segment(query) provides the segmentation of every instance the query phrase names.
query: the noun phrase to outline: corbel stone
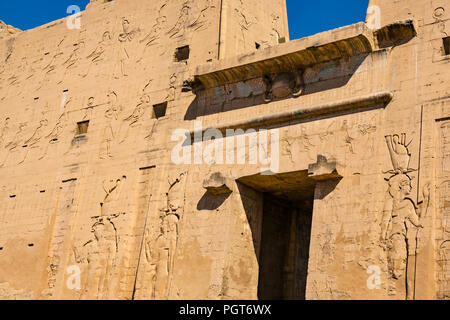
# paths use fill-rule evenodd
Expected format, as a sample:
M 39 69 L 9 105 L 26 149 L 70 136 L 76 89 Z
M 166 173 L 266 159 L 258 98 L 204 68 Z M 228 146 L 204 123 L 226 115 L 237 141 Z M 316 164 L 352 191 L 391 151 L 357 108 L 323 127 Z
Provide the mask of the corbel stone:
M 227 194 L 232 192 L 231 187 L 231 180 L 225 177 L 219 172 L 214 172 L 216 173 L 211 174 L 208 178 L 203 181 L 203 188 L 205 188 L 210 194 L 214 195 L 218 195 Z
M 337 161 L 328 161 L 326 157 L 322 155 L 318 155 L 317 159 L 317 163 L 310 164 L 308 168 L 308 176 L 312 179 L 317 181 L 334 180 L 341 179 L 342 177 L 337 170 Z

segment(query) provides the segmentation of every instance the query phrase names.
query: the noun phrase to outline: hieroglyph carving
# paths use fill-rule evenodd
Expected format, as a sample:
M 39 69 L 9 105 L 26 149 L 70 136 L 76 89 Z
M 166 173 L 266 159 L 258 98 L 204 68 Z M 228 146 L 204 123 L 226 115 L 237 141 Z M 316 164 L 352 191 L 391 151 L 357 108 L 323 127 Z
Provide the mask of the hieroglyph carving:
M 240 43 L 241 47 L 245 50 L 247 50 L 249 46 L 247 42 L 248 35 L 247 34 L 249 31 L 251 26 L 255 25 L 257 22 L 256 18 L 254 16 L 247 12 L 247 9 L 245 8 L 244 1 L 240 0 L 240 2 L 238 6 L 234 9 L 234 13 L 238 22 L 240 30 L 241 30 L 241 39 L 242 43 Z
M 382 217 L 381 226 L 381 236 L 380 240 L 383 247 L 387 250 L 388 266 L 390 279 L 389 294 L 393 295 L 396 294 L 396 282 L 404 279 L 406 290 L 405 297 L 413 300 L 415 292 L 415 257 L 419 251 L 417 246 L 419 237 L 418 228 L 423 228 L 419 218 L 426 216 L 429 205 L 430 197 L 430 187 L 427 183 L 423 189 L 423 202 L 417 204 L 410 198 L 412 187 L 412 179 L 408 174 L 416 170 L 409 168 L 411 155 L 406 142 L 406 134 L 401 134 L 401 136 L 397 135 L 385 137 L 389 151 L 393 169 L 387 172 L 391 175 L 387 180 L 389 185 Z
M 441 125 L 441 131 L 442 155 L 442 170 L 444 174 L 449 175 L 450 175 L 450 122 L 447 122 Z

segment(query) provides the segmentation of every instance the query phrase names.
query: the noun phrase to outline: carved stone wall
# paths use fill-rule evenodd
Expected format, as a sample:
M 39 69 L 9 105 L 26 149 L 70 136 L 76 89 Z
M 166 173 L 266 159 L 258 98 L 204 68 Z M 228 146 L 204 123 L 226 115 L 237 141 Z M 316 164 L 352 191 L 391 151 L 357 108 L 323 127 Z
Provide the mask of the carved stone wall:
M 373 0 L 383 14 L 381 29 L 375 31 L 363 22 L 289 42 L 285 1 L 200 0 L 152 1 L 129 0 L 92 1 L 81 16 L 81 29 L 67 29 L 68 17 L 23 33 L 0 23 L 0 299 L 256 299 L 275 293 L 277 298 L 338 299 L 449 299 L 448 197 L 450 185 L 448 76 L 448 56 L 444 55 L 442 38 L 448 33 L 448 11 L 445 1 L 398 1 Z M 174 150 L 191 151 L 181 164 L 174 160 Z M 215 130 L 211 141 L 188 140 Z M 277 268 L 277 278 L 266 281 L 269 267 Z M 221 137 L 229 129 L 243 129 L 231 136 Z M 265 133 L 272 144 L 259 147 Z M 182 128 L 182 142 L 172 136 Z M 257 161 L 270 156 L 277 164 Z M 278 250 L 266 244 L 276 242 Z M 272 203 L 283 203 L 283 210 Z

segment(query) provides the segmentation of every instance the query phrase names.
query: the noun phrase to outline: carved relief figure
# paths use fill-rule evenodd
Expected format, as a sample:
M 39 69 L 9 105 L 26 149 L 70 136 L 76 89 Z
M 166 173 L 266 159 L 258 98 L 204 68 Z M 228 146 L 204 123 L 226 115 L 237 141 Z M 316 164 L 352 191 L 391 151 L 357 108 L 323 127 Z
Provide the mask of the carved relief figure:
M 151 257 L 154 273 L 153 279 L 154 283 L 153 288 L 152 298 L 158 300 L 167 299 L 169 294 L 169 288 L 171 276 L 173 272 L 173 266 L 175 251 L 177 246 L 179 217 L 174 214 L 167 214 L 162 217 L 160 233 L 155 242 L 153 252 L 146 252 L 147 256 Z M 148 245 L 146 250 L 150 250 Z
M 133 29 L 130 24 L 129 20 L 125 18 L 122 18 L 122 30 L 123 32 L 119 34 L 118 39 L 120 43 L 119 59 L 119 63 L 118 67 L 120 68 L 119 72 L 116 72 L 116 78 L 119 78 L 119 75 L 124 76 L 128 76 L 128 62 L 130 58 L 131 54 L 131 48 L 132 50 L 131 42 L 134 40 L 135 36 L 139 31 L 139 29 Z
M 446 275 L 446 273 L 450 266 L 450 194 L 450 179 L 442 183 L 439 188 L 440 202 L 440 211 L 439 218 L 442 219 L 442 232 L 436 236 L 439 238 L 438 259 L 439 263 L 437 264 L 438 268 L 439 295 L 438 299 L 448 299 L 450 296 L 450 288 L 449 284 L 450 280 Z
M 92 118 L 92 113 L 95 106 L 95 98 L 93 97 L 89 97 L 88 100 L 87 106 L 88 107 L 84 108 L 84 113 L 83 120 L 87 120 Z
M 67 60 L 62 63 L 62 64 L 65 68 L 64 72 L 62 73 L 62 77 L 60 81 L 57 83 L 62 83 L 67 75 L 69 73 L 73 74 L 72 70 L 76 65 L 80 58 L 81 52 L 84 48 L 84 44 L 85 45 L 83 41 L 79 41 L 79 42 L 74 44 L 74 47 L 72 52 L 69 56 Z
M 205 6 L 201 10 L 199 14 L 188 27 L 193 29 L 195 31 L 199 31 L 207 29 L 209 25 L 208 15 L 208 11 L 213 8 L 214 8 L 212 1 L 213 0 L 206 0 Z
M 170 294 L 170 289 L 174 263 L 174 259 L 176 251 L 179 233 L 178 226 L 183 205 L 180 198 L 184 199 L 184 195 L 180 194 L 183 189 L 181 183 L 185 173 L 183 172 L 172 179 L 168 178 L 169 187 L 166 195 L 166 206 L 160 210 L 161 214 L 161 221 L 159 234 L 155 241 L 152 241 L 149 235 L 151 233 L 146 229 L 145 251 L 147 260 L 150 264 L 151 297 L 158 300 L 167 299 Z
M 54 52 L 50 57 L 47 64 L 42 68 L 42 77 L 43 77 L 41 81 L 39 81 L 40 84 L 36 90 L 40 90 L 49 79 L 49 77 L 53 74 L 56 69 L 58 65 L 60 65 L 59 61 L 62 57 L 63 56 L 62 45 L 65 39 L 66 38 L 63 38 L 56 47 Z M 48 56 L 50 55 L 50 51 L 44 55 Z
M 24 139 L 25 130 L 26 126 L 26 123 L 20 123 L 17 131 L 9 142 L 5 145 L 6 153 L 6 154 L 0 166 L 1 167 L 5 165 L 11 154 L 17 150 L 17 147 L 21 146 L 21 144 Z
M 37 148 L 40 146 L 38 145 L 41 141 L 41 140 L 45 135 L 44 131 L 45 131 L 48 125 L 48 119 L 44 119 L 40 121 L 38 126 L 35 130 L 31 137 L 24 142 L 23 148 L 25 148 L 25 154 L 23 158 L 19 163 L 23 163 L 26 159 L 30 150 L 30 148 Z
M 386 141 L 391 157 L 392 163 L 394 170 L 389 172 L 394 174 L 388 179 L 389 187 L 382 218 L 381 227 L 381 240 L 382 245 L 388 252 L 388 267 L 391 279 L 389 290 L 391 294 L 396 294 L 396 281 L 404 278 L 406 290 L 406 299 L 413 299 L 414 295 L 415 279 L 414 260 L 417 253 L 418 228 L 423 228 L 419 218 L 427 215 L 430 197 L 430 185 L 425 185 L 423 192 L 424 201 L 416 205 L 410 197 L 412 188 L 411 179 L 408 174 L 415 170 L 409 168 L 410 155 L 407 149 L 405 142 L 406 134 L 402 134 L 402 138 L 398 140 L 391 137 L 393 136 L 386 136 Z
M 2 148 L 4 144 L 9 137 L 11 128 L 10 127 L 9 125 L 10 119 L 8 116 L 4 121 L 3 125 L 0 132 L 0 148 Z
M 113 92 L 108 93 L 108 107 L 105 113 L 106 123 L 103 132 L 100 155 L 100 159 L 113 158 L 112 154 L 111 149 L 116 139 L 118 134 L 117 123 L 121 110 L 121 106 L 117 106 L 117 95 Z
M 132 130 L 140 125 L 147 109 L 149 109 L 150 105 L 150 99 L 149 95 L 145 94 L 143 94 L 140 99 L 140 104 L 139 102 L 133 111 L 132 114 L 123 120 L 126 125 L 125 130 L 125 131 L 120 142 L 121 143 L 125 142 L 129 135 Z
M 147 49 L 151 47 L 159 44 L 161 36 L 167 24 L 167 18 L 166 16 L 162 14 L 162 10 L 165 8 L 166 4 L 164 4 L 161 8 L 159 12 L 159 16 L 157 17 L 156 22 L 153 26 L 149 33 L 141 40 L 138 42 L 143 43 L 144 43 L 144 46 L 142 50 L 141 57 L 136 61 L 139 62 L 145 57 L 146 51 Z
M 240 0 L 240 4 L 239 7 L 234 9 L 234 13 L 238 22 L 239 26 L 241 30 L 241 38 L 242 44 L 241 42 L 240 47 L 244 49 L 245 52 L 248 48 L 248 45 L 247 34 L 249 31 L 250 27 L 254 25 L 257 22 L 255 17 L 251 16 L 250 14 L 246 12 L 245 6 L 243 0 Z
M 308 158 L 312 160 L 314 160 L 315 155 L 314 154 L 313 149 L 316 145 L 311 142 L 312 139 L 310 137 L 307 133 L 306 128 L 304 127 L 301 128 L 301 132 L 299 138 L 299 139 L 301 146 L 302 149 L 300 150 L 307 152 Z
M 375 139 L 374 134 L 377 130 L 376 117 L 375 115 L 370 121 L 369 123 L 365 124 L 358 125 L 358 131 L 361 136 L 365 138 L 366 139 L 361 139 L 363 140 L 362 145 L 370 151 L 365 154 L 366 157 L 371 157 L 373 154 L 375 147 Z
M 279 29 L 278 25 L 279 23 L 280 17 L 274 14 L 271 15 L 272 21 L 272 27 L 271 34 L 270 34 L 272 38 L 271 41 L 272 45 L 275 45 L 279 43 L 280 41 L 280 34 L 278 30 Z
M 116 228 L 112 221 L 116 217 L 109 217 L 105 218 L 96 218 L 96 222 L 92 226 L 93 237 L 79 249 L 74 246 L 74 255 L 77 263 L 87 262 L 88 266 L 87 271 L 87 275 L 81 298 L 84 299 L 107 299 L 110 295 L 112 288 L 111 284 L 116 263 L 116 259 L 118 250 L 118 242 Z
M 55 125 L 51 131 L 46 137 L 45 135 L 45 140 L 48 142 L 44 148 L 42 155 L 38 159 L 42 159 L 46 156 L 49 146 L 53 145 L 60 142 L 60 139 L 66 128 L 68 123 L 68 116 L 66 112 L 63 112 L 58 119 Z
M 103 61 L 108 60 L 107 54 L 108 50 L 111 50 L 109 48 L 112 44 L 112 37 L 109 31 L 105 31 L 102 36 L 102 40 L 100 41 L 96 47 L 87 57 L 90 61 L 86 71 L 86 73 L 81 75 L 82 77 L 86 77 L 89 73 L 91 69 L 93 66 L 98 64 Z
M 341 129 L 344 133 L 344 141 L 346 146 L 347 146 L 350 153 L 355 154 L 354 147 L 354 140 L 356 140 L 352 137 L 351 136 L 349 130 L 350 132 L 350 126 L 349 128 L 347 120 L 344 120 Z
M 188 4 L 188 2 L 185 2 L 181 10 L 178 18 L 175 24 L 167 33 L 169 36 L 169 38 L 180 38 L 185 36 L 186 29 L 188 25 L 189 17 L 190 12 L 191 8 Z

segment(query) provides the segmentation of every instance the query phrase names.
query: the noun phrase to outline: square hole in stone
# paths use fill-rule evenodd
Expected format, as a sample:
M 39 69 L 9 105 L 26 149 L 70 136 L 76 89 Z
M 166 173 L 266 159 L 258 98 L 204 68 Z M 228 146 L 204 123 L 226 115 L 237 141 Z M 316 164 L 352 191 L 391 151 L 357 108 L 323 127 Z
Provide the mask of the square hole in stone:
M 443 38 L 444 50 L 445 55 L 450 55 L 450 37 L 445 37 L 447 38 Z
M 190 47 L 188 46 L 182 46 L 184 47 L 177 48 L 175 54 L 175 61 L 178 62 L 185 61 L 189 59 L 190 53 Z
M 167 102 L 165 102 L 163 103 L 157 104 L 153 106 L 155 117 L 158 118 L 164 117 L 166 114 L 167 106 Z
M 88 131 L 89 124 L 89 120 L 85 121 L 82 121 L 77 123 L 77 133 L 75 134 L 79 135 L 86 134 Z

